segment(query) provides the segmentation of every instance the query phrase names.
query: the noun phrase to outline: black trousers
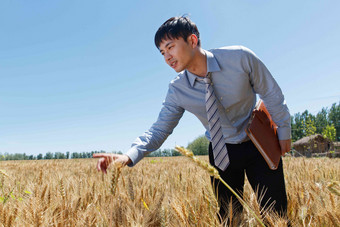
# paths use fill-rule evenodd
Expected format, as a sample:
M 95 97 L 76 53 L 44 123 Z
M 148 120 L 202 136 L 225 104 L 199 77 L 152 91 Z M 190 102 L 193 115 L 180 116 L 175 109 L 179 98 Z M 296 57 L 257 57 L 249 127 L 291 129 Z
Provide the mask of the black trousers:
M 245 173 L 252 188 L 256 193 L 258 202 L 262 208 L 266 209 L 271 206 L 278 213 L 282 216 L 286 216 L 287 210 L 287 200 L 284 177 L 282 163 L 282 159 L 277 170 L 271 170 L 257 149 L 250 140 L 240 144 L 226 144 L 228 151 L 230 163 L 226 170 L 224 171 L 219 170 L 214 164 L 212 145 L 209 145 L 209 163 L 217 168 L 222 179 L 237 192 L 242 198 L 243 194 Z M 236 215 L 242 212 L 243 208 L 241 204 L 238 200 L 224 184 L 212 177 L 211 182 L 216 196 L 220 205 L 220 216 L 224 219 L 228 214 L 229 201 L 232 201 L 232 208 L 234 215 Z

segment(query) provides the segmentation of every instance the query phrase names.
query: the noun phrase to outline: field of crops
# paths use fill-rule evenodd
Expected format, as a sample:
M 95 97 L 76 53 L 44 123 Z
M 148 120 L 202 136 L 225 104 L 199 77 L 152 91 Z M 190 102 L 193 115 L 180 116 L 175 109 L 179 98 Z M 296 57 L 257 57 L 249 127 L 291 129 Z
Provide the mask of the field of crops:
M 58 160 L 20 161 L 0 161 L 0 218 L 0 226 L 219 226 L 217 215 L 218 208 L 210 184 L 209 174 L 185 157 L 169 157 L 167 158 L 145 158 L 133 168 L 124 167 L 119 174 L 116 168 L 111 168 L 107 176 L 96 171 L 96 159 Z M 288 197 L 288 213 L 293 226 L 340 226 L 340 160 L 324 158 L 310 159 L 285 157 L 284 165 Z M 254 194 L 247 183 L 245 189 L 245 200 L 256 213 L 260 215 Z M 250 212 L 245 209 L 240 226 L 257 226 L 258 222 Z M 267 224 L 275 226 L 284 226 L 286 222 L 272 215 L 267 215 Z M 207 161 L 205 156 L 200 158 Z

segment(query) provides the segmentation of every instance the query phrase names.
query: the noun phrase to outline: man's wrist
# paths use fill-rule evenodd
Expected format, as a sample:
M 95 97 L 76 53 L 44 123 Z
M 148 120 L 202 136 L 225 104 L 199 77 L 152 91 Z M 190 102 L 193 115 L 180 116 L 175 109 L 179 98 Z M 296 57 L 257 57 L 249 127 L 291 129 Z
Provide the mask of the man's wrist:
M 277 129 L 277 133 L 279 140 L 287 140 L 291 139 L 291 128 L 289 127 L 278 127 Z
M 128 155 L 124 154 L 125 158 L 126 156 L 125 165 L 129 165 L 132 161 Z

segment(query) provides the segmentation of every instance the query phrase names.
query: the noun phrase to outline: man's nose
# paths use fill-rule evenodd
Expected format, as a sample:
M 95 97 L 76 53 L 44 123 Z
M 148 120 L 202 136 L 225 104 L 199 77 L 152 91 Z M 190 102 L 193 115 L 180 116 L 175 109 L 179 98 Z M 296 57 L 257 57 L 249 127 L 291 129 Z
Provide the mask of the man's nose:
M 169 53 L 165 53 L 164 55 L 164 59 L 168 62 L 172 57 Z

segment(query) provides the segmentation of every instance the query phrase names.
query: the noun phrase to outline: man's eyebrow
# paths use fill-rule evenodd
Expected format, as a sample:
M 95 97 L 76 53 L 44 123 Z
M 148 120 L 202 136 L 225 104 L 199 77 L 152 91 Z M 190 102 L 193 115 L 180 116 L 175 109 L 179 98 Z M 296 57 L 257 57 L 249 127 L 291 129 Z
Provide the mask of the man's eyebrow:
M 169 41 L 165 46 L 165 48 L 171 44 L 172 42 L 173 41 Z M 158 50 L 161 52 L 164 50 L 160 49 Z
M 173 41 L 169 41 L 165 46 L 165 47 L 169 46 L 172 42 Z

